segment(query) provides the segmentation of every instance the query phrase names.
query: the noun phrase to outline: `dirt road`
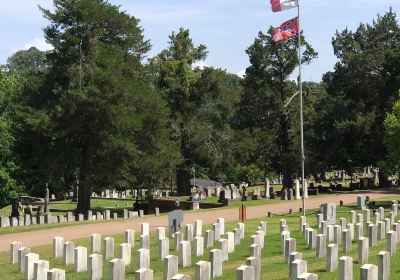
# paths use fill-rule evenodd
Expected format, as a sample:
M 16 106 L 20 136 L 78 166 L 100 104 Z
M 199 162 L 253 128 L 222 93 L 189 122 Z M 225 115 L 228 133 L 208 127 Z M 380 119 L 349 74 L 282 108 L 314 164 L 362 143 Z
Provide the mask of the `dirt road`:
M 140 224 L 144 222 L 149 223 L 152 230 L 159 226 L 168 227 L 168 216 L 165 215 L 156 217 L 147 217 L 139 219 L 119 220 L 105 223 L 83 224 L 73 226 L 10 234 L 0 236 L 0 252 L 9 250 L 9 244 L 14 241 L 22 242 L 23 246 L 30 247 L 51 244 L 53 236 L 62 236 L 67 240 L 72 240 L 85 238 L 89 238 L 92 233 L 98 233 L 104 235 L 121 234 L 128 228 L 133 229 L 137 232 L 140 231 Z M 184 223 L 192 223 L 197 219 L 201 219 L 205 225 L 214 223 L 218 217 L 223 217 L 226 222 L 238 220 L 238 209 L 216 209 L 216 210 L 197 212 L 189 212 L 184 214 Z M 301 200 L 285 201 L 276 204 L 247 207 L 247 219 L 266 217 L 267 212 L 278 213 L 287 213 L 290 207 L 296 211 L 301 207 Z M 357 202 L 357 193 L 349 194 L 337 194 L 326 196 L 317 196 L 311 197 L 306 200 L 306 209 L 312 209 L 318 208 L 322 203 L 337 203 L 341 200 L 346 204 Z M 373 193 L 365 193 L 372 199 L 376 199 L 396 195 L 396 193 L 390 192 L 375 192 Z

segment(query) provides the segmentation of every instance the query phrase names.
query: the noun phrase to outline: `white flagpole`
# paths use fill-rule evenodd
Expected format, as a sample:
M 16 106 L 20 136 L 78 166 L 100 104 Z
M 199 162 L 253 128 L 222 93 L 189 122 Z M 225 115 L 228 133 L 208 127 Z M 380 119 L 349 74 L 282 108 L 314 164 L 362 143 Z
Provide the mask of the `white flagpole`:
M 305 163 L 304 142 L 304 128 L 303 121 L 304 123 L 303 116 L 303 99 L 302 82 L 301 59 L 302 61 L 301 44 L 301 36 L 300 15 L 300 1 L 298 1 L 298 45 L 299 67 L 299 86 L 300 108 L 300 119 L 301 141 L 301 162 L 302 188 L 303 192 L 302 197 L 302 204 L 303 216 L 305 216 L 305 210 L 306 212 L 305 205 Z

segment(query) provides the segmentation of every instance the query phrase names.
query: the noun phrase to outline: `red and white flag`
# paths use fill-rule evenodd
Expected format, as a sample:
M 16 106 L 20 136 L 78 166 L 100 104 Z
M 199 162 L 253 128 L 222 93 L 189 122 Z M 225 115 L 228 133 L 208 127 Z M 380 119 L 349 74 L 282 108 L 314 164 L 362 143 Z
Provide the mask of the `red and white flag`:
M 278 27 L 273 30 L 272 36 L 274 41 L 278 42 L 284 39 L 298 36 L 298 17 L 291 19 L 283 23 Z
M 294 8 L 298 6 L 298 0 L 270 0 L 272 7 L 272 11 L 274 12 L 278 12 L 289 9 Z

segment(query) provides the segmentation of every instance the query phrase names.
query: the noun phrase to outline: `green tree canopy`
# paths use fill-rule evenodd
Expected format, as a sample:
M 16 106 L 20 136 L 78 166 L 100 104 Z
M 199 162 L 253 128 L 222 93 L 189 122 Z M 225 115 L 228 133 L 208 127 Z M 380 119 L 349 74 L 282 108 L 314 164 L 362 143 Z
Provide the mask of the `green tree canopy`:
M 314 125 L 319 128 L 318 144 L 312 148 L 325 159 L 320 158 L 321 162 L 324 161 L 326 167 L 341 168 L 345 167 L 375 165 L 386 156 L 387 152 L 383 141 L 384 137 L 384 120 L 387 114 L 391 109 L 400 87 L 400 50 L 400 29 L 394 12 L 391 10 L 383 16 L 379 15 L 371 24 L 362 24 L 354 31 L 347 29 L 340 32 L 338 31 L 332 41 L 335 54 L 339 60 L 335 66 L 334 71 L 324 75 L 323 80 L 326 85 L 327 93 L 317 106 L 319 110 L 319 117 Z
M 229 122 L 233 114 L 234 106 L 240 94 L 239 77 L 227 74 L 224 70 L 211 68 L 199 69 L 194 63 L 206 59 L 207 51 L 204 45 L 194 46 L 189 31 L 182 28 L 177 32 L 171 34 L 168 48 L 151 60 L 151 66 L 154 72 L 156 85 L 168 103 L 171 111 L 171 124 L 174 130 L 172 135 L 180 144 L 180 152 L 184 161 L 176 167 L 178 193 L 186 195 L 190 193 L 190 182 L 192 165 L 206 166 L 211 176 L 215 175 L 229 163 L 229 145 L 231 134 Z
M 20 93 L 22 82 L 22 78 L 18 75 L 13 74 L 9 75 L 6 74 L 0 69 L 0 209 L 10 203 L 10 199 L 17 196 L 22 191 L 21 187 L 17 184 L 15 177 L 18 167 L 16 161 L 16 157 L 14 153 L 15 137 L 15 124 L 12 111 L 13 101 L 16 95 Z
M 42 79 L 35 77 L 38 82 L 32 80 L 21 97 L 23 126 L 20 137 L 23 160 L 29 173 L 27 177 L 36 179 L 36 184 L 43 184 L 47 181 L 52 188 L 66 189 L 72 182 L 79 181 L 79 191 L 78 212 L 85 213 L 90 207 L 90 198 L 92 191 L 108 187 L 125 188 L 139 186 L 151 188 L 169 175 L 168 168 L 176 159 L 175 145 L 170 139 L 170 134 L 167 128 L 168 111 L 165 103 L 153 90 L 146 69 L 141 63 L 150 47 L 149 42 L 145 40 L 138 20 L 122 11 L 117 7 L 103 0 L 54 0 L 55 11 L 42 9 L 44 16 L 51 22 L 44 30 L 46 39 L 55 48 L 47 54 L 50 67 L 47 74 Z
M 48 66 L 46 62 L 46 53 L 37 49 L 36 47 L 32 47 L 27 50 L 22 50 L 18 51 L 11 56 L 7 59 L 7 63 L 2 67 L 9 73 L 16 73 L 25 74 L 31 72 L 42 72 L 46 70 Z
M 257 143 L 256 157 L 258 154 L 260 167 L 265 170 L 267 163 L 274 171 L 283 173 L 283 185 L 286 189 L 292 186 L 291 177 L 295 170 L 296 158 L 300 157 L 298 150 L 299 115 L 298 106 L 298 93 L 296 84 L 290 80 L 290 76 L 295 70 L 298 65 L 298 38 L 291 38 L 276 43 L 272 38 L 272 27 L 267 34 L 260 32 L 254 42 L 247 50 L 251 64 L 246 70 L 246 74 L 244 78 L 244 93 L 241 98 L 238 110 L 238 128 L 247 130 Z M 302 64 L 308 64 L 317 54 L 302 36 Z

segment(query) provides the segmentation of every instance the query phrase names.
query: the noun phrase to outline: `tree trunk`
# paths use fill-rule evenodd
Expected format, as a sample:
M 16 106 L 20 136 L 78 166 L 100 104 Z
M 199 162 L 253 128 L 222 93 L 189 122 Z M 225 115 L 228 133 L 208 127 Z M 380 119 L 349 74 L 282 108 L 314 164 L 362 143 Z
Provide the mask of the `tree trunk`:
M 77 211 L 76 209 L 77 214 L 82 214 L 87 215 L 87 211 L 91 209 L 90 204 L 90 200 L 92 189 L 87 180 L 88 174 L 88 169 L 90 162 L 89 151 L 89 147 L 87 142 L 82 151 L 81 162 L 81 164 L 79 172 L 79 181 L 78 198 Z
M 90 210 L 90 203 L 91 191 L 91 187 L 85 184 L 86 183 L 81 183 L 79 188 L 78 195 L 77 214 L 83 214 L 86 216 L 88 210 Z
M 188 170 L 189 167 L 183 164 L 183 165 L 178 166 L 177 170 L 176 173 L 177 171 L 176 177 L 177 175 L 176 181 L 177 179 L 177 190 L 179 195 L 183 196 L 190 195 L 190 193 L 191 183 L 190 185 L 191 174 Z

